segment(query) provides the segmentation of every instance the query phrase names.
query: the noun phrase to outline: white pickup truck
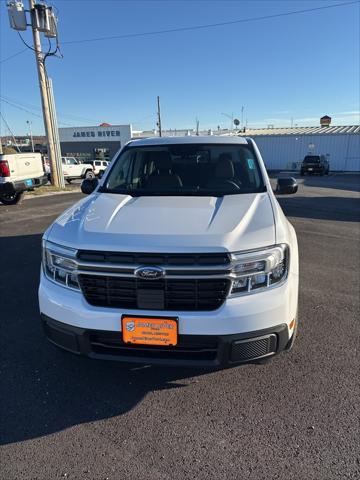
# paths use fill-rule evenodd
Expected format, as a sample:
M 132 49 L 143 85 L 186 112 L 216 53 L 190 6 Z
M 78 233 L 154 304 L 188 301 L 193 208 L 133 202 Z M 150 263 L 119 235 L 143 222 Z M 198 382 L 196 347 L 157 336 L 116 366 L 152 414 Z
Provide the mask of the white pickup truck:
M 93 358 L 133 362 L 209 367 L 230 366 L 249 362 L 262 363 L 284 350 L 290 351 L 296 336 L 299 275 L 297 242 L 295 230 L 284 215 L 274 194 L 260 153 L 254 141 L 243 137 L 191 136 L 154 138 L 131 141 L 117 154 L 101 180 L 84 179 L 81 191 L 89 195 L 62 214 L 44 233 L 39 301 L 44 330 L 51 342 L 67 350 Z M 278 178 L 276 194 L 293 194 L 298 189 L 294 178 Z
M 90 179 L 95 178 L 94 167 L 90 164 L 82 163 L 78 161 L 75 157 L 62 157 L 62 164 L 63 172 L 65 180 L 69 183 L 75 179 L 82 179 L 86 178 Z
M 44 171 L 42 159 L 40 153 L 19 153 L 17 154 L 0 154 L 0 202 L 7 205 L 17 204 L 22 198 L 24 192 L 41 186 L 47 183 L 48 179 Z

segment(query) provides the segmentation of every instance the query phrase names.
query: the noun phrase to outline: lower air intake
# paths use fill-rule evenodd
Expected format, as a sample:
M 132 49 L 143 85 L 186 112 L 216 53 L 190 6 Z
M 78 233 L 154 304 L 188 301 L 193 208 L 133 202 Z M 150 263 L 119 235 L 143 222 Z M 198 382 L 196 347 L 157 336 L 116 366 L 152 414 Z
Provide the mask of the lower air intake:
M 271 334 L 266 336 L 243 340 L 235 341 L 232 345 L 230 358 L 232 362 L 246 361 L 269 355 L 276 352 L 277 342 L 277 338 L 275 334 Z

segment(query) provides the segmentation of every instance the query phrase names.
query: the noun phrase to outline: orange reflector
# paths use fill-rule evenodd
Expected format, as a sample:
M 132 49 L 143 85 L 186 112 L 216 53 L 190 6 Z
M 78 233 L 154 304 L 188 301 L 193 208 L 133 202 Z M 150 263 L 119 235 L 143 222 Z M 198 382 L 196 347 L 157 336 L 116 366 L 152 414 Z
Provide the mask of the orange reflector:
M 290 322 L 289 327 L 289 329 L 292 330 L 294 328 L 295 324 L 295 319 L 294 319 Z

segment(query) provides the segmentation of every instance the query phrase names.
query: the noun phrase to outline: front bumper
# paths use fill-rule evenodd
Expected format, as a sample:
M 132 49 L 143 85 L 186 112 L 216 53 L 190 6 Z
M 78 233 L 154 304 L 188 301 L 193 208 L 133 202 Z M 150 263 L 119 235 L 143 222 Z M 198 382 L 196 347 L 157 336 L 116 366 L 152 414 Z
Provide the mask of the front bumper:
M 48 178 L 46 174 L 44 176 L 36 178 L 28 179 L 32 181 L 32 185 L 27 185 L 25 179 L 24 181 L 0 183 L 0 194 L 12 194 L 25 191 L 32 189 L 37 188 L 48 183 Z
M 322 166 L 317 166 L 313 165 L 311 166 L 301 167 L 301 171 L 304 173 L 317 174 L 323 173 L 324 171 L 324 167 Z
M 42 322 L 45 334 L 52 343 L 70 352 L 96 359 L 117 361 L 133 363 L 162 364 L 178 366 L 203 367 L 222 367 L 252 362 L 270 357 L 286 349 L 289 341 L 287 324 L 277 326 L 272 328 L 244 334 L 222 335 L 179 335 L 179 343 L 174 347 L 135 345 L 128 345 L 123 342 L 121 331 L 113 332 L 98 330 L 92 330 L 71 326 L 54 320 L 42 314 Z
M 121 316 L 126 315 L 168 317 L 170 312 L 153 310 L 131 310 L 90 306 L 86 301 L 82 293 L 64 288 L 52 282 L 41 273 L 41 279 L 39 291 L 39 302 L 46 334 L 53 343 L 76 353 L 92 357 L 133 362 L 199 366 L 212 366 L 242 363 L 269 356 L 279 352 L 285 348 L 294 331 L 293 321 L 297 315 L 298 276 L 290 274 L 286 282 L 282 285 L 276 288 L 241 297 L 228 298 L 218 310 L 203 312 L 171 312 L 170 316 L 178 316 L 179 342 L 176 348 L 138 347 L 123 345 L 121 331 Z M 240 344 L 241 340 L 250 340 L 255 343 Z

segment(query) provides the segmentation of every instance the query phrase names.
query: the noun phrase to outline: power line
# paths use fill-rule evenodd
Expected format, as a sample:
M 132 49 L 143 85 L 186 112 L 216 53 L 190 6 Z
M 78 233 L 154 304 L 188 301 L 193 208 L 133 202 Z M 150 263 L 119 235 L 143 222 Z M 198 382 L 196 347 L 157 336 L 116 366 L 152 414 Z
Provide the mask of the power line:
M 16 146 L 19 152 L 20 152 L 20 149 L 16 141 L 16 139 L 10 127 L 5 118 L 1 112 L 0 110 L 0 115 L 8 130 L 12 137 L 13 137 L 14 143 Z
M 360 3 L 360 0 L 354 0 L 330 5 L 294 11 L 256 17 L 252 17 L 230 21 L 192 26 L 188 26 L 169 29 L 146 32 L 100 37 L 96 37 L 88 39 L 65 41 L 61 44 L 78 44 L 91 42 L 139 37 L 163 34 L 197 30 L 218 27 L 264 20 L 313 12 Z
M 2 97 L 0 97 L 0 101 L 5 103 L 13 107 L 23 111 L 31 115 L 38 117 L 38 118 L 42 118 L 42 115 L 40 114 L 35 113 L 31 111 L 26 108 L 20 106 L 6 100 Z M 59 122 L 60 124 L 71 127 L 72 125 L 68 123 L 63 122 Z
M 23 53 L 29 49 L 27 48 L 25 48 L 18 52 L 5 58 L 5 59 L 0 60 L 0 63 L 3 63 Z
M 21 102 L 16 99 L 7 96 L 1 95 L 0 100 L 10 105 L 26 111 L 31 114 L 42 117 L 43 116 L 33 113 L 27 109 L 40 111 L 41 107 L 30 104 L 28 104 Z M 83 117 L 65 113 L 60 113 L 60 117 L 76 121 L 83 121 L 95 123 L 100 123 L 100 119 L 91 119 Z M 62 125 L 73 126 L 63 122 L 58 122 L 64 124 Z
M 213 24 L 208 24 L 170 29 L 154 31 L 111 36 L 101 37 L 79 40 L 74 40 L 62 42 L 64 44 L 76 44 L 99 41 L 102 41 L 114 39 L 121 39 L 155 35 L 195 30 L 218 27 L 235 24 L 259 21 L 269 19 L 317 11 L 332 8 L 340 7 L 359 3 L 359 0 L 344 2 L 336 4 L 319 7 L 288 12 L 264 16 L 258 17 L 252 17 L 244 19 L 240 19 L 232 21 L 215 23 Z M 26 48 L 4 59 L 0 60 L 0 64 L 6 62 L 28 50 Z

